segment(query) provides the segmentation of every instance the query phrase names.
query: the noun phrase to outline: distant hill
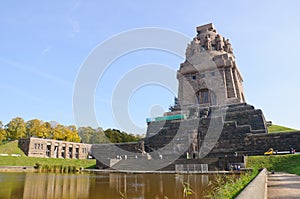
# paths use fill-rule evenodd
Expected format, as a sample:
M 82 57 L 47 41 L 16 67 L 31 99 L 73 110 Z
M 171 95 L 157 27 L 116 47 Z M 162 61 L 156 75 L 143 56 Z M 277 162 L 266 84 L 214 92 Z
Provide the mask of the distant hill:
M 269 133 L 282 132 L 295 132 L 300 131 L 295 129 L 294 129 L 283 126 L 277 125 L 272 125 L 268 127 L 268 129 Z

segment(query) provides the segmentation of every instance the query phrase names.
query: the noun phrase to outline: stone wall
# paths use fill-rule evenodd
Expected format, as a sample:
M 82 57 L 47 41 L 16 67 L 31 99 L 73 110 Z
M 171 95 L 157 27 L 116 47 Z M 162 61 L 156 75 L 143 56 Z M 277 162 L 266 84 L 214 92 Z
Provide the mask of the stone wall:
M 248 151 L 245 147 L 245 141 L 247 136 L 250 135 L 260 134 L 267 135 L 267 130 L 265 124 L 265 120 L 261 110 L 257 110 L 253 106 L 243 103 L 242 104 L 230 105 L 223 107 L 210 107 L 207 115 L 202 116 L 201 112 L 205 109 L 190 110 L 190 113 L 196 111 L 199 118 L 190 118 L 186 120 L 161 121 L 157 122 L 151 122 L 148 127 L 147 132 L 148 137 L 145 141 L 145 146 L 148 151 L 154 150 L 158 150 L 168 144 L 174 146 L 185 144 L 191 144 L 191 133 L 195 131 L 197 132 L 197 148 L 196 152 L 200 153 L 199 149 L 202 147 L 206 147 L 202 144 L 209 144 L 209 142 L 217 139 L 217 141 L 207 157 L 222 157 L 239 152 Z M 214 112 L 214 121 L 216 124 L 223 125 L 223 127 L 215 130 L 220 130 L 219 138 L 211 137 L 207 134 L 210 127 L 210 133 L 214 132 L 213 130 L 214 126 L 209 124 L 212 122 L 212 112 Z M 189 149 L 186 151 L 180 151 L 180 149 L 176 148 L 177 152 L 184 154 L 187 152 L 194 153 L 189 146 L 186 146 L 181 148 Z M 248 143 L 254 142 L 253 139 L 248 139 Z
M 19 146 L 26 155 L 30 157 L 40 157 L 47 158 L 45 157 L 54 158 L 61 158 L 82 159 L 86 159 L 88 156 L 90 152 L 91 145 L 89 144 L 71 142 L 63 141 L 48 139 L 37 138 L 31 137 L 32 138 L 28 138 L 20 139 L 18 143 Z
M 141 143 L 136 142 L 132 142 L 130 143 L 126 143 L 106 144 L 93 144 L 91 148 L 91 153 L 93 157 L 97 160 L 96 164 L 97 168 L 101 169 L 105 169 L 108 168 L 111 163 L 110 159 L 125 159 L 125 157 L 129 159 L 137 158 L 141 159 L 142 158 L 146 158 L 145 154 L 143 155 L 141 150 L 143 144 Z

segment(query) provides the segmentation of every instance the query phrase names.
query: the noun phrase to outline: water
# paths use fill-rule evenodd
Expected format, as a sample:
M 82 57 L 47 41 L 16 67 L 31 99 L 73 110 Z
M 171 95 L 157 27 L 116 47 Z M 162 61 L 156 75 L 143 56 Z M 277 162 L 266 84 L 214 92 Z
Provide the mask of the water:
M 149 198 L 154 199 L 158 198 L 165 199 L 164 196 L 169 199 L 184 198 L 184 188 L 181 182 L 187 182 L 195 193 L 188 198 L 195 198 L 199 199 L 203 198 L 204 191 L 208 188 L 208 182 L 213 179 L 213 176 L 196 174 L 192 175 L 166 174 L 133 174 L 115 173 L 93 174 L 66 174 L 44 173 L 0 173 L 0 198 L 3 199 L 15 198 L 34 199 L 57 199 L 61 198 L 66 199 L 84 198 L 99 199 L 107 199 L 114 198 L 118 199 L 122 198 L 137 199 Z

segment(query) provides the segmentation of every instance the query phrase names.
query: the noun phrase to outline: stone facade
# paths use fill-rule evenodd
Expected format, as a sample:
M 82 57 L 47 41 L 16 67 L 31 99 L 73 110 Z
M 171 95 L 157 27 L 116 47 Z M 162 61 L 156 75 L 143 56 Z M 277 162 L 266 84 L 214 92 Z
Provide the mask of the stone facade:
M 196 36 L 188 46 L 186 50 L 186 61 L 180 65 L 180 68 L 177 73 L 177 78 L 179 82 L 178 99 L 181 109 L 187 109 L 192 106 L 208 107 L 214 105 L 220 105 L 240 103 L 245 103 L 245 98 L 242 85 L 243 79 L 241 74 L 237 66 L 231 45 L 229 40 L 217 33 L 217 32 L 212 24 L 207 24 L 196 28 L 198 34 Z
M 18 145 L 27 156 L 32 157 L 53 158 L 57 158 L 78 159 L 86 159 L 90 153 L 91 144 L 88 144 L 71 142 L 63 141 L 48 139 L 36 138 L 32 137 L 30 138 L 24 138 L 20 139 Z
M 175 151 L 182 155 L 183 159 L 187 151 L 192 156 L 196 158 L 201 157 L 201 148 L 205 149 L 206 146 L 213 144 L 213 147 L 207 149 L 209 152 L 206 157 L 225 157 L 229 155 L 233 155 L 236 151 L 240 154 L 249 154 L 252 149 L 247 148 L 244 141 L 251 135 L 258 135 L 262 134 L 266 135 L 265 119 L 261 110 L 256 109 L 252 106 L 242 102 L 241 104 L 229 105 L 221 107 L 200 108 L 196 110 L 189 110 L 194 111 L 192 115 L 196 112 L 200 116 L 196 118 L 190 117 L 184 120 L 150 122 L 147 131 L 147 135 L 153 135 L 145 140 L 145 148 L 154 150 L 156 151 L 163 147 L 167 144 L 172 143 L 171 145 L 175 147 L 173 151 L 165 151 L 170 153 L 163 156 L 171 155 Z M 215 128 L 210 126 L 212 120 L 211 113 L 213 108 L 216 113 L 213 119 L 215 123 L 220 121 L 220 133 L 213 135 L 219 137 L 209 137 L 208 133 L 214 132 L 208 128 Z M 194 131 L 196 133 L 194 137 L 196 138 L 195 145 L 193 148 L 193 143 L 190 139 Z M 207 112 L 207 116 L 201 115 L 201 112 Z M 183 146 L 186 144 L 191 145 L 192 146 Z M 269 148 L 265 148 L 262 150 L 266 150 Z

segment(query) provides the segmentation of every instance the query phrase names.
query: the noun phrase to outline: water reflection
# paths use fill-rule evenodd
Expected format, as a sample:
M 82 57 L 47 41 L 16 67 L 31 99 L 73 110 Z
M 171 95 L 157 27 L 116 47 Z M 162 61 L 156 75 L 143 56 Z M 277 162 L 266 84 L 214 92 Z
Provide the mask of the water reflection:
M 207 189 L 208 181 L 212 179 L 214 176 L 200 175 L 188 175 L 166 174 L 123 174 L 119 173 L 95 174 L 64 174 L 42 173 L 0 173 L 0 198 L 31 198 L 43 198 L 47 199 L 58 198 L 101 198 L 105 199 L 114 198 L 170 198 L 183 198 L 183 187 L 182 182 L 188 183 L 195 192 L 191 198 L 202 198 L 204 190 Z

